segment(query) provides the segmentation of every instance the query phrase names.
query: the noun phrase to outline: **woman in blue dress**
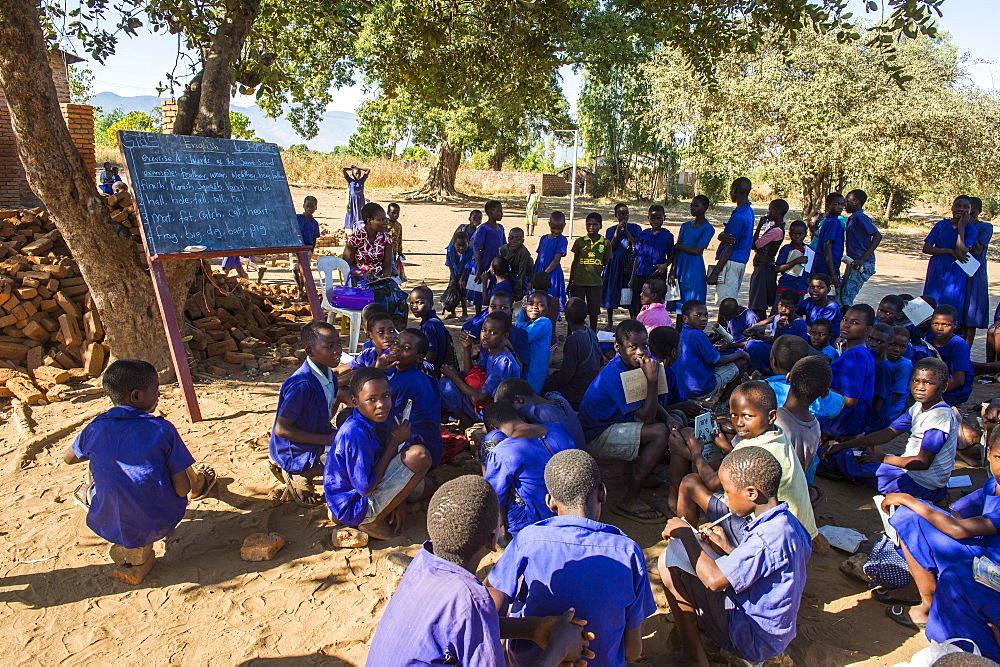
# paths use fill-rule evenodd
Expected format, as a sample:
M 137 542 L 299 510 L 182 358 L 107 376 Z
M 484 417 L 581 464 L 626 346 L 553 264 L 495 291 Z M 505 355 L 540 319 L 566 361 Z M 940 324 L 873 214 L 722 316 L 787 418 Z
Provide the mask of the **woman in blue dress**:
M 959 197 L 953 202 L 951 219 L 944 219 L 935 224 L 923 245 L 923 253 L 931 256 L 928 264 L 923 294 L 933 297 L 939 306 L 947 304 L 955 307 L 959 314 L 959 325 L 964 324 L 963 313 L 965 309 L 968 277 L 958 262 L 968 260 L 970 250 L 976 243 L 977 231 L 971 217 L 971 202 L 966 197 Z
M 615 206 L 614 214 L 618 224 L 610 226 L 606 232 L 606 238 L 612 242 L 612 256 L 604 270 L 602 278 L 602 306 L 607 312 L 607 331 L 613 331 L 613 312 L 621 306 L 621 291 L 623 287 L 628 286 L 633 266 L 633 253 L 641 227 L 635 223 L 629 223 L 629 210 L 626 204 L 620 203 Z
M 710 204 L 706 195 L 698 195 L 691 200 L 690 212 L 694 219 L 683 223 L 680 228 L 675 246 L 675 263 L 670 274 L 670 282 L 679 284 L 680 296 L 678 307 L 688 300 L 696 300 L 706 302 L 707 294 L 706 269 L 703 257 L 703 253 L 714 236 L 714 229 L 704 217 Z
M 363 228 L 364 224 L 361 217 L 361 210 L 366 202 L 364 186 L 371 169 L 364 169 L 353 165 L 341 169 L 347 183 L 348 191 L 347 210 L 345 214 L 344 228 L 353 233 Z
M 988 287 L 987 260 L 988 249 L 993 233 L 993 225 L 987 221 L 980 221 L 979 216 L 982 210 L 982 203 L 980 198 L 970 198 L 971 206 L 971 215 L 976 231 L 977 238 L 971 254 L 980 262 L 980 266 L 974 275 L 968 279 L 966 300 L 964 330 L 966 342 L 971 346 L 974 340 L 977 328 L 988 328 L 991 324 L 990 320 Z
M 492 200 L 486 202 L 485 207 L 487 221 L 477 227 L 472 238 L 472 246 L 476 263 L 475 274 L 472 278 L 474 282 L 482 287 L 481 291 L 467 291 L 468 300 L 476 307 L 476 315 L 480 314 L 485 303 L 484 294 L 489 294 L 497 279 L 489 271 L 492 262 L 499 254 L 499 249 L 506 241 L 506 234 L 500 221 L 503 217 L 502 204 L 498 201 Z

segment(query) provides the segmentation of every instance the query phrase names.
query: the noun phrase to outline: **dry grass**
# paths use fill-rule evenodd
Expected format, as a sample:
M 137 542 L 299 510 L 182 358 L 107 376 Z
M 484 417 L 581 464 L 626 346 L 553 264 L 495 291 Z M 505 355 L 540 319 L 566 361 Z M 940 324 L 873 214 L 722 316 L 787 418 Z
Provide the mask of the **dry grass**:
M 365 160 L 343 156 L 308 154 L 297 154 L 289 152 L 282 152 L 282 159 L 289 183 L 306 186 L 330 187 L 345 188 L 345 181 L 341 171 L 344 166 L 356 164 L 372 170 L 366 184 L 368 188 L 399 191 L 416 189 L 422 184 L 427 175 L 429 167 L 420 163 L 405 163 L 399 160 L 378 159 L 374 160 Z
M 117 147 L 96 145 L 95 150 L 96 164 L 99 168 L 103 168 L 103 162 L 109 162 L 114 166 L 122 166 L 120 163 L 121 158 L 119 149 Z

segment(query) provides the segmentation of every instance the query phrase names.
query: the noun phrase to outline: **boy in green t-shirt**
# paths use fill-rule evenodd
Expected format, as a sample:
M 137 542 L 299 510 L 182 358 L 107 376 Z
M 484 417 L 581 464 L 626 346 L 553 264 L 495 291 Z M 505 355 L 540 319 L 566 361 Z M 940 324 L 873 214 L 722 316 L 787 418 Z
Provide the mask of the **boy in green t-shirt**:
M 596 331 L 600 312 L 602 296 L 602 277 L 604 269 L 612 255 L 611 242 L 600 234 L 603 221 L 601 214 L 594 212 L 586 217 L 586 227 L 587 235 L 577 239 L 572 246 L 574 257 L 570 270 L 569 291 L 572 297 L 577 297 L 586 300 L 591 328 Z

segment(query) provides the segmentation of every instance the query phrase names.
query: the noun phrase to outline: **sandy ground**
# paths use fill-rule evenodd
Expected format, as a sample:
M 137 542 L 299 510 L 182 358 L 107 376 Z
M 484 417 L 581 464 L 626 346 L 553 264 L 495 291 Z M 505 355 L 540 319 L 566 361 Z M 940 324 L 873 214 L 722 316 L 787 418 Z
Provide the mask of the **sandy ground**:
M 332 550 L 325 509 L 306 510 L 269 501 L 276 485 L 266 470 L 267 438 L 280 384 L 291 369 L 283 367 L 256 382 L 238 374 L 197 387 L 205 421 L 188 424 L 176 387 L 165 387 L 160 409 L 175 424 L 194 455 L 219 471 L 219 486 L 209 499 L 191 504 L 184 523 L 157 549 L 158 563 L 143 583 L 135 588 L 113 580 L 105 544 L 85 527 L 85 514 L 72 501 L 72 491 L 86 476 L 85 466 L 65 466 L 60 459 L 72 436 L 53 442 L 25 471 L 11 471 L 22 440 L 11 424 L 0 426 L 0 453 L 6 474 L 0 480 L 0 502 L 8 508 L 0 539 L 0 623 L 9 630 L 0 643 L 17 660 L 47 664 L 108 662 L 230 665 L 287 664 L 362 664 L 374 629 L 398 578 L 383 561 L 391 549 L 414 551 L 426 537 L 423 512 L 416 506 L 403 534 L 372 549 Z M 846 555 L 835 551 L 812 558 L 796 639 L 786 655 L 797 665 L 893 665 L 926 645 L 925 640 L 884 618 L 882 605 L 870 599 L 864 585 L 841 574 L 837 568 Z M 409 277 L 439 290 L 445 285 L 443 250 L 452 231 L 478 201 L 464 205 L 404 204 L 402 219 Z M 879 254 L 878 273 L 859 297 L 874 305 L 885 292 L 920 293 L 926 262 L 916 251 L 920 237 L 891 232 L 892 253 Z M 867 489 L 818 480 L 828 495 L 817 511 L 818 523 L 848 526 L 874 537 L 881 526 Z M 654 567 L 650 569 L 659 610 L 645 625 L 645 656 L 638 664 L 666 665 L 679 647 Z M 105 398 L 35 408 L 39 434 L 83 422 L 109 406 Z M 241 562 L 238 549 L 244 537 L 258 531 L 279 531 L 289 543 L 272 562 Z M 319 221 L 328 230 L 341 226 L 344 191 L 292 189 L 297 202 L 307 193 L 319 196 Z M 603 519 L 620 526 L 641 544 L 652 567 L 663 546 L 658 527 L 633 524 L 606 511 Z M 438 483 L 479 468 L 465 454 L 432 474 Z M 976 385 L 975 402 L 997 396 L 999 385 Z M 288 281 L 287 269 L 271 269 L 265 281 Z M 579 202 L 576 234 L 583 232 L 583 214 L 594 208 Z M 622 491 L 621 478 L 607 479 L 613 499 Z M 522 208 L 504 221 L 507 227 L 524 222 Z M 555 204 L 568 209 L 566 200 L 544 200 L 543 215 Z M 675 233 L 682 214 L 669 214 L 667 223 Z M 970 470 L 977 485 L 985 479 L 983 470 Z M 483 565 L 483 576 L 497 557 L 494 553 Z M 975 349 L 977 359 L 984 355 L 981 337 Z M 721 208 L 712 214 L 719 221 L 728 211 Z M 385 193 L 372 193 L 378 201 L 390 201 Z M 645 215 L 632 215 L 635 222 L 645 222 Z

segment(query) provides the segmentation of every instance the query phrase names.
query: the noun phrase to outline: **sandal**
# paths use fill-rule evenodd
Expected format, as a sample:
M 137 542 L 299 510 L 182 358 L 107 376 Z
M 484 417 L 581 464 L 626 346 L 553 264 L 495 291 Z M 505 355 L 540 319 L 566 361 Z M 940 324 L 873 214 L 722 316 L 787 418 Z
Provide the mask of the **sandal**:
M 73 493 L 74 502 L 84 510 L 89 512 L 90 506 L 90 495 L 92 487 L 92 483 L 84 482 L 77 486 Z
M 897 598 L 891 594 L 891 590 L 881 586 L 871 590 L 872 599 L 884 604 L 894 606 L 902 606 L 911 607 L 921 604 L 921 600 L 906 600 Z
M 305 508 L 314 508 L 324 503 L 323 497 L 310 490 L 300 490 L 295 488 L 291 475 L 282 469 L 285 485 L 285 493 L 299 506 Z
M 215 485 L 218 479 L 216 473 L 213 468 L 205 464 L 200 464 L 195 468 L 195 472 L 202 477 L 203 481 L 202 490 L 196 495 L 191 496 L 191 501 L 196 501 L 204 499 L 208 495 Z
M 901 626 L 911 629 L 921 631 L 926 628 L 926 623 L 919 623 L 912 620 L 909 615 L 909 608 L 905 606 L 894 605 L 886 608 L 885 613 L 886 616 Z
M 627 507 L 623 502 L 615 503 L 611 508 L 613 513 L 639 523 L 648 524 L 662 524 L 666 522 L 666 518 L 662 513 L 640 500 L 636 499 L 631 507 Z

